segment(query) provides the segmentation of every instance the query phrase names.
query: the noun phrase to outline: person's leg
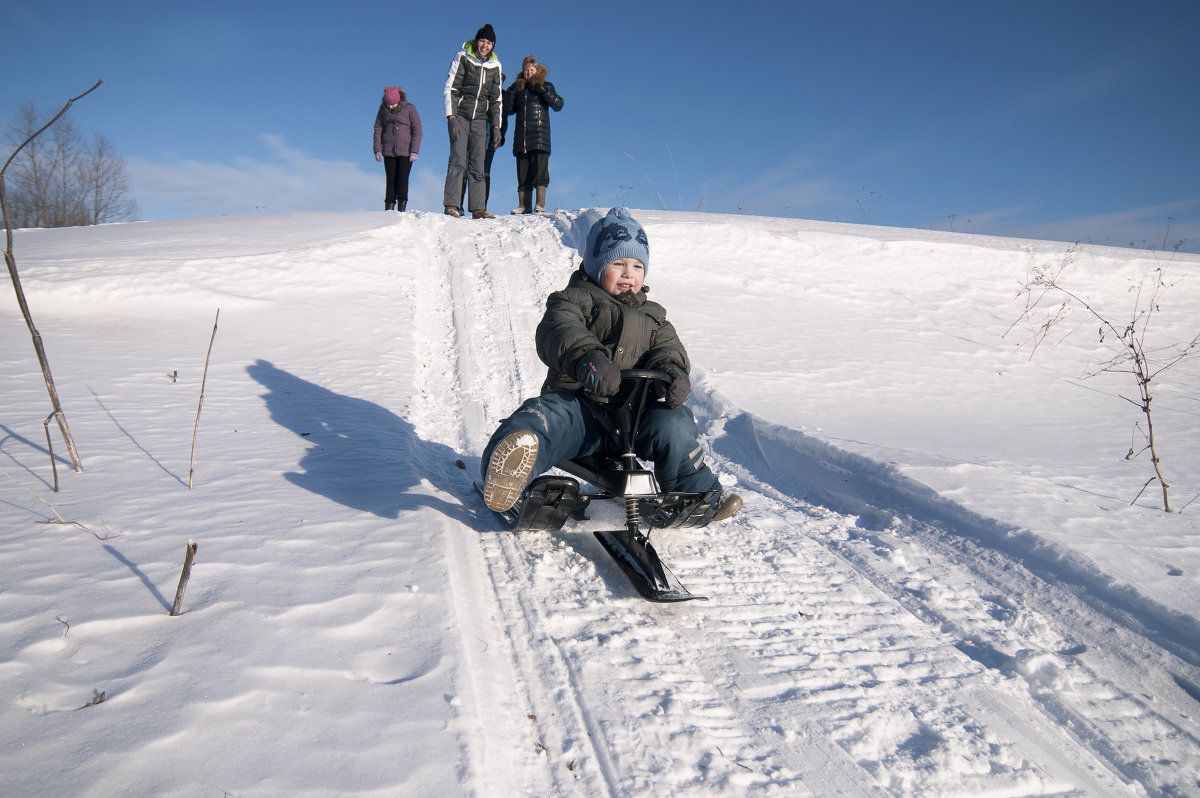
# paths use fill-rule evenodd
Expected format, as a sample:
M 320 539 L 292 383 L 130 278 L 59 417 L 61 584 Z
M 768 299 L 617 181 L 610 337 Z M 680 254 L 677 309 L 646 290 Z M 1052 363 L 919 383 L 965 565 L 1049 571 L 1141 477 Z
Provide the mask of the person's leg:
M 528 154 L 518 154 L 516 158 L 516 169 L 518 185 L 518 192 L 519 206 L 512 210 L 511 214 L 522 214 L 532 212 L 532 185 L 530 181 L 529 158 Z
M 394 205 L 396 198 L 396 187 L 395 183 L 397 159 L 391 156 L 384 156 L 383 161 L 385 172 L 385 209 L 391 210 Z
M 530 481 L 562 460 L 594 452 L 603 439 L 603 432 L 591 414 L 584 408 L 573 392 L 555 391 L 525 401 L 519 409 L 501 423 L 485 447 L 481 461 L 485 503 L 493 510 L 503 511 L 512 506 Z
M 490 199 L 490 172 L 496 150 L 491 145 L 490 136 L 489 143 L 485 148 L 484 165 L 485 201 L 485 208 Z
M 461 208 L 461 189 L 466 170 L 467 158 L 468 130 L 469 121 L 459 115 L 447 119 L 450 145 L 450 152 L 448 160 L 443 202 L 444 206 Z
M 661 405 L 647 408 L 635 441 L 635 452 L 643 459 L 653 461 L 656 478 L 664 491 L 704 492 L 720 488 L 719 480 L 704 462 L 705 456 L 703 448 L 698 441 L 698 429 L 692 412 L 685 406 L 672 408 Z
M 397 163 L 395 181 L 395 197 L 397 205 L 397 210 L 402 211 L 406 209 L 409 181 L 412 163 L 407 156 L 402 156 L 397 158 Z
M 477 119 L 471 121 L 467 149 L 468 209 L 472 211 L 486 209 L 486 191 L 484 181 L 484 151 L 486 147 L 487 135 L 487 119 Z
M 549 174 L 548 165 L 549 153 L 541 151 L 531 152 L 531 180 L 536 192 L 535 212 L 544 212 L 546 203 L 546 192 L 549 181 Z

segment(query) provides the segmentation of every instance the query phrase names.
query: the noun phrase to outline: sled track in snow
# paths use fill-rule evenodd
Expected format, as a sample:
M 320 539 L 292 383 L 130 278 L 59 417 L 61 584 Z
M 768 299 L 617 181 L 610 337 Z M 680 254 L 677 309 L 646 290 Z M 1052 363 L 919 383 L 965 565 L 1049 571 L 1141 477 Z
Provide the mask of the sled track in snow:
M 753 432 L 737 427 L 735 409 L 702 407 L 699 415 L 715 452 L 712 464 L 746 497 L 746 508 L 733 521 L 702 529 L 655 532 L 656 547 L 689 589 L 712 599 L 661 608 L 638 599 L 589 531 L 619 524 L 619 508 L 593 507 L 593 521 L 554 533 L 513 533 L 500 529 L 469 489 L 479 460 L 468 456 L 461 500 L 479 511 L 475 530 L 448 523 L 452 583 L 462 595 L 465 658 L 479 672 L 475 698 L 496 701 L 511 718 L 500 741 L 481 728 L 464 746 L 493 749 L 489 758 L 473 755 L 476 769 L 508 760 L 512 794 L 579 795 L 859 795 L 981 793 L 1045 795 L 1186 794 L 1196 789 L 1195 754 L 1195 668 L 1025 568 L 1010 553 L 988 548 L 953 528 L 902 517 L 891 522 L 885 507 L 864 513 L 835 512 L 808 504 L 790 485 L 777 486 L 755 469 Z M 445 424 L 421 424 L 422 414 L 458 414 L 461 440 L 443 442 L 463 452 L 478 452 L 497 421 L 537 390 L 544 373 L 531 341 L 546 293 L 563 285 L 570 270 L 558 229 L 539 217 L 518 226 L 483 222 L 470 250 L 447 250 L 418 289 L 423 369 L 413 423 L 422 434 Z M 1177 780 L 1164 780 L 1162 764 L 1131 761 L 1121 753 L 1151 746 L 1179 765 Z M 511 236 L 533 237 L 547 257 L 513 263 L 505 245 Z M 1094 632 L 1086 639 L 1059 631 L 1059 615 Z
M 1057 556 L 1031 536 L 975 515 L 893 475 L 896 484 L 867 489 L 861 486 L 889 478 L 888 470 L 866 465 L 856 477 L 861 495 L 837 496 L 838 503 L 860 502 L 866 525 L 848 525 L 817 538 L 871 583 L 956 648 L 1000 679 L 1020 703 L 982 701 L 973 714 L 1010 735 L 1030 759 L 1055 759 L 1048 735 L 1068 736 L 1123 781 L 1156 796 L 1197 794 L 1200 789 L 1200 670 L 1196 666 L 1200 641 L 1195 620 L 1176 616 L 1091 572 L 1086 565 Z M 857 458 L 810 441 L 794 448 L 777 441 L 743 440 L 733 447 L 737 451 L 754 451 L 765 459 L 794 460 L 780 470 L 803 473 L 844 472 Z M 1060 755 L 1057 762 L 1061 775 L 1079 787 L 1082 774 Z M 769 490 L 767 484 L 751 475 L 756 467 L 727 463 L 744 478 Z M 775 430 L 768 436 L 797 439 L 796 432 Z M 897 496 L 896 508 L 868 504 Z M 1154 762 L 1129 753 L 1157 750 Z M 752 425 L 746 422 L 735 434 L 753 436 Z M 760 443 L 770 446 L 770 455 L 762 455 Z

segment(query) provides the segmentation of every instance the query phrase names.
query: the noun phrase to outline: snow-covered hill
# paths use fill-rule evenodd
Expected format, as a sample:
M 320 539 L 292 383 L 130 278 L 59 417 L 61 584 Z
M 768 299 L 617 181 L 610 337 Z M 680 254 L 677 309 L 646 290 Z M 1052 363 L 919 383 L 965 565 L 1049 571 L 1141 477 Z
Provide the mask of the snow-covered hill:
M 1176 513 L 1165 514 L 1152 488 L 1130 505 L 1151 472 L 1147 454 L 1125 461 L 1140 416 L 1122 375 L 1085 376 L 1103 356 L 1093 322 L 1076 312 L 1032 356 L 1018 291 L 1030 267 L 1065 263 L 1067 283 L 1120 323 L 1133 306 L 1130 283 L 1165 265 L 1170 283 L 1149 332 L 1162 345 L 1193 338 L 1200 315 L 1200 258 L 884 228 L 717 215 L 635 211 L 650 235 L 652 296 L 665 303 L 695 362 L 693 406 L 720 478 L 747 500 L 738 517 L 704 529 L 656 532 L 655 545 L 685 584 L 710 600 L 662 607 L 639 600 L 589 532 L 618 522 L 619 508 L 593 507 L 593 520 L 553 534 L 504 532 L 470 491 L 486 436 L 545 376 L 532 342 L 546 294 L 566 284 L 591 215 L 574 212 L 473 222 L 424 213 L 300 214 L 17 231 L 17 263 L 85 469 L 74 474 L 56 434 L 57 494 L 43 422 L 51 409 L 30 338 L 7 280 L 0 291 L 0 792 L 5 795 L 288 796 L 1200 795 L 1200 502 L 1200 361 L 1186 361 L 1155 383 L 1155 430 Z M 200 545 L 180 617 L 168 617 L 188 539 Z M 187 482 L 204 358 L 220 308 L 196 443 L 194 486 Z

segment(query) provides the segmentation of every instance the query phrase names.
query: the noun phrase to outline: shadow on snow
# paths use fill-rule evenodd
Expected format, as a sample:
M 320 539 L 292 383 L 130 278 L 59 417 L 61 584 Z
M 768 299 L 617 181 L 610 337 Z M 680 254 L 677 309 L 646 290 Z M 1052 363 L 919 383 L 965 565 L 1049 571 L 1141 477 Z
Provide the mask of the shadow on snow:
M 429 507 L 470 525 L 475 515 L 455 498 L 461 490 L 462 478 L 454 463 L 457 456 L 449 447 L 420 439 L 411 423 L 373 402 L 339 394 L 288 373 L 261 359 L 247 368 L 247 372 L 269 391 L 263 395 L 272 420 L 303 438 L 309 446 L 299 464 L 301 470 L 283 475 L 291 483 L 345 506 L 395 520 L 403 512 Z

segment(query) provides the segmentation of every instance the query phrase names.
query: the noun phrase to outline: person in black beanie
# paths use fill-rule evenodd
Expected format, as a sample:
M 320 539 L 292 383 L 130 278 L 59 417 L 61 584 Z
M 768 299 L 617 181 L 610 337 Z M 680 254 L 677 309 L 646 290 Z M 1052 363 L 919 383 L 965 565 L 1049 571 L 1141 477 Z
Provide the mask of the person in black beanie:
M 461 188 L 465 172 L 468 185 L 467 205 L 473 218 L 495 218 L 487 210 L 486 186 L 484 179 L 484 155 L 491 128 L 493 147 L 498 147 L 501 140 L 500 128 L 502 119 L 502 64 L 494 51 L 496 36 L 491 24 L 486 24 L 476 32 L 474 41 L 467 41 L 452 61 L 444 89 L 444 102 L 450 142 L 450 149 L 443 198 L 446 215 L 462 217 Z

